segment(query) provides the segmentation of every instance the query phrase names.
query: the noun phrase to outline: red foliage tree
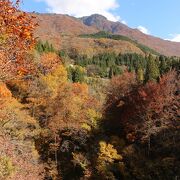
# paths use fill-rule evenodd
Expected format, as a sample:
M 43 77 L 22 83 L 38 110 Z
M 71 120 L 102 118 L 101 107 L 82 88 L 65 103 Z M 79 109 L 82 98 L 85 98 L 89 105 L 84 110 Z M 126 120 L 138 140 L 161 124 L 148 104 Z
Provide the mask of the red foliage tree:
M 123 99 L 128 93 L 132 91 L 133 87 L 137 84 L 136 78 L 134 73 L 132 73 L 126 72 L 121 75 L 113 77 L 109 85 L 109 87 L 107 91 L 107 97 L 106 104 L 105 108 L 107 109 L 108 107 L 111 108 L 113 104 L 120 105 L 121 102 L 123 105 Z
M 177 100 L 179 96 L 176 95 L 177 87 L 178 83 L 177 79 L 177 75 L 175 71 L 171 71 L 165 75 L 157 82 L 149 82 L 144 85 L 137 85 L 133 87 L 131 83 L 132 83 L 129 77 L 125 75 L 118 79 L 112 80 L 110 87 L 110 93 L 108 96 L 108 108 L 106 108 L 107 114 L 109 113 L 112 120 L 117 124 L 124 129 L 125 134 L 129 140 L 133 141 L 137 139 L 144 140 L 148 138 L 153 134 L 157 133 L 163 129 L 173 125 L 173 121 L 176 121 L 178 116 L 178 110 L 179 104 Z M 117 80 L 118 82 L 114 81 Z

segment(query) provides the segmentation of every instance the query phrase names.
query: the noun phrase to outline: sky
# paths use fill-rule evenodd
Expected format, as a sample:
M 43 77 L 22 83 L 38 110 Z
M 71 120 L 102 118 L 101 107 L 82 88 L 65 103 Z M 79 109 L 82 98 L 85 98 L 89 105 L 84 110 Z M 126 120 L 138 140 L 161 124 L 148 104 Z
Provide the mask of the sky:
M 143 33 L 148 34 L 169 40 L 174 41 L 180 42 L 180 0 L 24 0 L 23 2 L 22 9 L 29 12 L 33 12 L 33 11 L 41 13 L 53 13 L 66 14 L 78 17 L 86 16 L 97 13 L 103 15 L 112 21 L 119 21 L 127 25 L 132 28 L 136 28 L 143 32 Z

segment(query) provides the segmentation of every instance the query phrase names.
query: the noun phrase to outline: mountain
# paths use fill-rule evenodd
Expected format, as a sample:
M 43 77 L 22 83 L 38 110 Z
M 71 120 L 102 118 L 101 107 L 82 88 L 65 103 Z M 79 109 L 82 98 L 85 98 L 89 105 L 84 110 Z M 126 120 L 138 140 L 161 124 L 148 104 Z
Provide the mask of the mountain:
M 120 53 L 135 52 L 139 54 L 143 54 L 142 50 L 135 45 L 130 42 L 120 40 L 118 41 L 111 39 L 104 39 L 106 38 L 98 39 L 78 37 L 83 34 L 91 34 L 98 33 L 99 29 L 95 27 L 91 27 L 84 24 L 81 20 L 67 15 L 51 14 L 35 14 L 36 18 L 36 22 L 37 21 L 39 25 L 35 33 L 36 37 L 44 41 L 48 40 L 51 43 L 57 48 L 63 50 L 70 53 L 72 50 L 76 50 L 79 54 L 85 54 L 89 56 L 91 56 L 95 54 L 106 52 L 115 52 Z
M 47 40 L 54 44 L 56 47 L 61 45 L 62 36 L 68 35 L 69 36 L 78 36 L 76 35 L 87 33 L 87 34 L 92 33 L 99 31 L 95 28 L 87 26 L 77 19 L 73 17 L 68 16 L 68 15 L 48 14 L 33 14 L 36 18 L 36 20 L 39 25 L 35 32 L 36 36 L 40 38 L 42 40 Z
M 124 24 L 123 24 L 119 22 L 114 22 L 107 20 L 108 19 L 104 17 L 101 15 L 96 14 L 89 16 L 80 18 L 83 23 L 88 26 L 91 27 L 97 28 L 97 29 L 110 32 L 114 34 L 118 34 L 121 35 L 126 36 L 155 50 L 160 53 L 168 56 L 172 56 L 177 55 L 175 56 L 180 56 L 180 43 L 168 41 L 149 35 L 144 34 L 137 29 L 134 29 L 130 28 Z
M 92 49 L 97 48 L 92 44 L 96 44 L 95 40 L 90 40 L 92 41 L 85 39 L 77 37 L 82 34 L 92 34 L 96 33 L 100 31 L 105 31 L 113 34 L 122 35 L 127 37 L 139 43 L 149 47 L 153 49 L 161 54 L 169 56 L 180 56 L 180 43 L 173 42 L 164 40 L 153 36 L 144 34 L 138 30 L 130 28 L 124 24 L 118 22 L 114 22 L 107 20 L 107 18 L 101 15 L 96 14 L 80 18 L 77 18 L 66 15 L 54 14 L 34 14 L 36 15 L 39 26 L 36 31 L 36 34 L 40 39 L 49 41 L 59 48 L 60 47 L 61 49 L 66 48 L 72 44 L 76 46 L 75 48 L 80 47 L 83 52 L 84 50 L 84 45 L 91 46 Z M 137 47 L 132 47 L 135 45 L 129 43 L 130 49 L 137 49 Z M 107 43 L 113 44 L 118 42 L 111 40 L 111 43 L 106 38 Z M 125 47 L 123 52 L 127 52 L 129 50 Z M 121 42 L 118 48 L 121 48 L 123 42 Z M 81 47 L 81 43 L 84 44 Z

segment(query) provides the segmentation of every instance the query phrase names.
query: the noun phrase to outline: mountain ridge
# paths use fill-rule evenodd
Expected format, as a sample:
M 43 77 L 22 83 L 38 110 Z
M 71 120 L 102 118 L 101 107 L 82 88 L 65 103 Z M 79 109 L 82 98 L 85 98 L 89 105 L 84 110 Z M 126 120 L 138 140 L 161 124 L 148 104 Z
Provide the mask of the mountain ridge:
M 160 38 L 149 35 L 144 34 L 137 29 L 133 29 L 122 23 L 117 21 L 117 22 L 110 21 L 105 17 L 101 15 L 97 14 L 94 14 L 90 16 L 86 16 L 81 18 L 76 18 L 68 15 L 58 14 L 43 14 L 37 13 L 39 14 L 33 14 L 37 17 L 37 21 L 39 25 L 39 27 L 36 31 L 36 35 L 43 40 L 49 40 L 54 44 L 55 44 L 59 47 L 61 44 L 61 40 L 62 36 L 66 35 L 73 36 L 77 36 L 83 34 L 91 34 L 96 33 L 100 31 L 104 31 L 109 32 L 113 34 L 126 36 L 137 42 L 149 47 L 153 49 L 161 54 L 168 56 L 180 56 L 180 43 L 176 42 L 167 41 Z
M 117 21 L 118 22 L 115 22 L 107 20 L 107 18 L 102 18 L 102 15 L 95 14 L 90 16 L 80 18 L 83 23 L 91 27 L 95 27 L 101 30 L 110 32 L 114 34 L 122 35 L 126 36 L 143 44 L 159 52 L 159 53 L 171 56 L 175 55 L 180 56 L 180 43 L 166 40 L 150 35 L 145 34 L 140 31 L 137 29 L 133 29 L 122 23 Z M 87 23 L 87 22 L 91 21 L 91 24 Z M 101 23 L 99 24 L 97 23 L 101 21 Z

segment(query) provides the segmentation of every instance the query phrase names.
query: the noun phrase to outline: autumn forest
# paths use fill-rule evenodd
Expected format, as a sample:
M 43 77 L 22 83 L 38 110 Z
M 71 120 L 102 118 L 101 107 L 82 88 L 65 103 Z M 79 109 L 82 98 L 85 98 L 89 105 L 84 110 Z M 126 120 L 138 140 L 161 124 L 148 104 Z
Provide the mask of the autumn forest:
M 36 36 L 36 29 L 40 26 L 35 14 L 26 13 L 20 10 L 21 1 L 0 0 L 0 180 L 123 180 L 178 180 L 180 176 L 180 126 L 179 122 L 180 112 L 180 86 L 179 78 L 180 64 L 180 57 L 164 55 L 149 47 L 127 37 L 100 30 L 96 32 L 84 33 L 74 36 L 62 35 L 62 43 L 67 37 L 72 39 L 70 45 L 58 47 L 53 41 Z M 78 48 L 84 41 L 92 45 L 85 52 L 82 47 Z M 122 47 L 129 47 L 125 50 L 118 47 Z M 76 43 L 71 46 L 73 39 Z

